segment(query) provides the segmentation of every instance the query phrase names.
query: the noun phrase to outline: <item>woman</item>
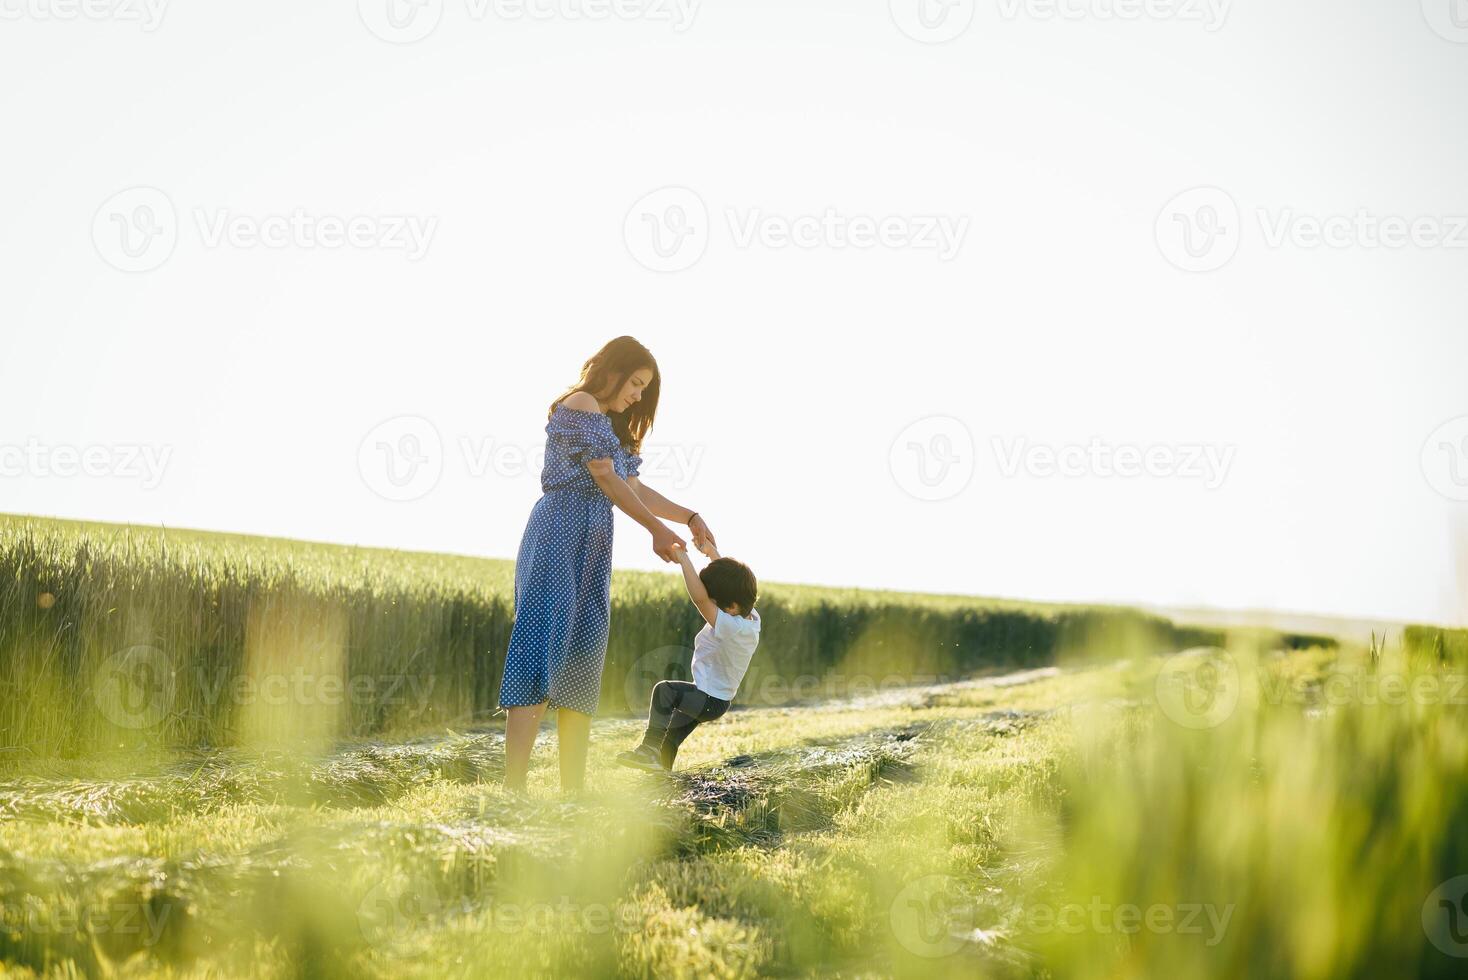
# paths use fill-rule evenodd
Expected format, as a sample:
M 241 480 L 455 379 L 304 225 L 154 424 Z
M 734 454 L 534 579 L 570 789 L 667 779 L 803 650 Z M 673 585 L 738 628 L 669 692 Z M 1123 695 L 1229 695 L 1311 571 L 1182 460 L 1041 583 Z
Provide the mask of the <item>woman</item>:
M 630 335 L 613 339 L 583 365 L 579 381 L 550 405 L 541 497 L 533 507 L 520 544 L 515 571 L 514 622 L 497 702 L 508 712 L 505 741 L 505 786 L 523 792 L 531 753 L 546 707 L 556 707 L 562 791 L 579 791 L 583 784 L 590 723 L 598 703 L 609 630 L 613 504 L 651 532 L 653 551 L 665 561 L 674 561 L 673 548 L 687 546 L 660 518 L 686 523 L 696 544 L 716 542 L 703 518 L 639 482 L 641 442 L 654 421 L 660 390 L 660 374 L 651 353 Z

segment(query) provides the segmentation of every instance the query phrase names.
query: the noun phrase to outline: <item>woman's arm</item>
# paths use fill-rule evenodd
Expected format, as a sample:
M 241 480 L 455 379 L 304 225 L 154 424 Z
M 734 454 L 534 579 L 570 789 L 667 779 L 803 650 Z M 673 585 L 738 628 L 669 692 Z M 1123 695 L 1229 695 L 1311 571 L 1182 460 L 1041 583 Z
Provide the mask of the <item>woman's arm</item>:
M 617 475 L 611 457 L 586 460 L 586 467 L 596 484 L 616 506 L 652 533 L 654 551 L 667 562 L 675 560 L 672 550 L 674 543 L 683 546 L 683 540 L 666 525 L 651 511 L 627 482 Z
M 627 483 L 652 513 L 659 517 L 685 525 L 694 512 L 691 508 L 673 502 L 652 488 L 641 483 L 638 476 L 627 477 Z
M 672 501 L 647 485 L 642 484 L 639 477 L 631 476 L 626 482 L 652 513 L 658 517 L 686 524 L 695 512 L 690 508 Z M 717 545 L 715 539 L 700 515 L 690 528 L 696 543 L 706 539 L 709 543 Z

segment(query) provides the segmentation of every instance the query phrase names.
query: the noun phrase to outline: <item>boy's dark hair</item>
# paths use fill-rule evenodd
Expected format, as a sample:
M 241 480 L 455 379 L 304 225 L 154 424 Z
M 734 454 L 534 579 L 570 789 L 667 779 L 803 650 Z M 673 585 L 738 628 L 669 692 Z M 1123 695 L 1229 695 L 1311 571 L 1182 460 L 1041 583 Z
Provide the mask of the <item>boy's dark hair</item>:
M 732 604 L 737 605 L 741 615 L 749 615 L 757 599 L 758 585 L 752 570 L 743 563 L 729 557 L 721 557 L 712 561 L 699 573 L 699 577 L 710 597 L 720 609 Z

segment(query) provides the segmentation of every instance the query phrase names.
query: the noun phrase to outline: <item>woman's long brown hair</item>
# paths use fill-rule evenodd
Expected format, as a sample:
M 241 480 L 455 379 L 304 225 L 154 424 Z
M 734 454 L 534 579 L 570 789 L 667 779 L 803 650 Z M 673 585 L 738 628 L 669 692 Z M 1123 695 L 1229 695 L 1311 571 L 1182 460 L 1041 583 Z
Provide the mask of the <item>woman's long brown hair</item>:
M 615 395 L 630 376 L 639 369 L 646 368 L 652 370 L 652 379 L 643 389 L 641 399 L 624 412 L 607 414 L 619 439 L 632 453 L 640 453 L 643 439 L 652 426 L 658 405 L 660 389 L 660 374 L 657 364 L 650 351 L 633 337 L 624 335 L 610 341 L 584 363 L 578 382 L 564 392 L 550 405 L 548 420 L 562 400 L 578 391 L 586 391 L 596 397 L 605 391 Z

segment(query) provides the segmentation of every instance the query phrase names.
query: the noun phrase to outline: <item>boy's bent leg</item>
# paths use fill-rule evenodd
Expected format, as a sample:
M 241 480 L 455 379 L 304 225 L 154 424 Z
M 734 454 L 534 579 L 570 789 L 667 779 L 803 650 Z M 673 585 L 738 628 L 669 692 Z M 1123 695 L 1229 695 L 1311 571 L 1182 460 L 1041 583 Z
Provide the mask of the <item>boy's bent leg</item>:
M 661 763 L 665 769 L 671 770 L 675 763 L 680 746 L 700 723 L 698 717 L 678 712 L 669 727 L 660 747 L 660 755 Z
M 665 768 L 671 769 L 681 745 L 700 723 L 720 718 L 729 707 L 730 702 L 707 695 L 695 688 L 693 695 L 685 695 L 675 712 L 661 745 L 661 760 Z
M 694 688 L 689 682 L 661 680 L 654 687 L 650 698 L 649 721 L 641 745 L 654 751 L 659 751 L 683 692 L 681 687 L 685 685 L 689 688 Z

